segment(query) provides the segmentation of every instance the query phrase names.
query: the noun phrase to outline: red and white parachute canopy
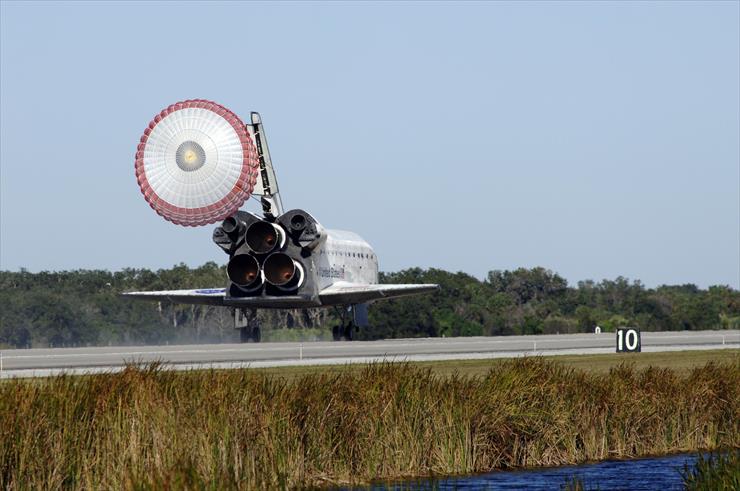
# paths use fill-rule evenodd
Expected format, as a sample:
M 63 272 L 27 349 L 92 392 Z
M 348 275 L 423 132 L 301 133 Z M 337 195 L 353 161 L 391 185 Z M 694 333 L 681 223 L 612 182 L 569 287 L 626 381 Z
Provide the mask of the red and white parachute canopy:
M 146 200 L 159 215 L 176 224 L 187 226 L 196 226 L 217 222 L 233 214 L 251 196 L 259 171 L 259 166 L 256 148 L 243 122 L 233 113 L 219 104 L 204 100 L 187 100 L 169 106 L 155 117 L 144 132 L 137 149 L 135 167 L 137 181 Z

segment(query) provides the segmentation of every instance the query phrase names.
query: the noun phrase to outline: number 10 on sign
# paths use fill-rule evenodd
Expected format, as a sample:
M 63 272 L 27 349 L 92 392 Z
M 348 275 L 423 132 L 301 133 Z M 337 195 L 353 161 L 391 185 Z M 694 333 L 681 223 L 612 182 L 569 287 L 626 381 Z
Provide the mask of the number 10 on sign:
M 641 342 L 639 330 L 632 328 L 617 328 L 616 339 L 617 343 L 616 348 L 616 352 L 641 352 Z

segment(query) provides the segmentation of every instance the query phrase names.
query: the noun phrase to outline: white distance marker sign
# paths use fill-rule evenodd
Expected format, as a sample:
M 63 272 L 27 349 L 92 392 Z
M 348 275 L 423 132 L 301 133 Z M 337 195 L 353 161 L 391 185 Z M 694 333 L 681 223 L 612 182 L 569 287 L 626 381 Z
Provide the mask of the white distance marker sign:
M 641 344 L 640 331 L 634 328 L 618 328 L 616 332 L 616 352 L 641 352 Z
M 251 195 L 259 172 L 257 150 L 243 122 L 232 112 L 220 105 L 206 100 L 188 100 L 171 105 L 156 116 L 147 127 L 137 148 L 135 163 L 135 170 L 137 181 L 147 202 L 162 217 L 176 224 L 187 226 L 204 225 L 222 220 L 236 212 Z

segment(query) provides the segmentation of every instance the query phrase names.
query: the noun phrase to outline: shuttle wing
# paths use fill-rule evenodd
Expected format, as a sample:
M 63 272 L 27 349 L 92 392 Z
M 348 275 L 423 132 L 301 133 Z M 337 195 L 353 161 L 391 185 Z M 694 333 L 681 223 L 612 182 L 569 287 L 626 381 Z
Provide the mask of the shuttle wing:
M 439 286 L 435 284 L 357 284 L 342 282 L 337 282 L 322 290 L 319 294 L 322 305 L 346 305 L 364 303 L 376 300 L 387 299 L 430 292 L 438 290 Z
M 295 296 L 267 297 L 247 297 L 225 301 L 226 293 L 224 288 L 184 290 L 172 290 L 141 292 L 126 292 L 121 295 L 130 298 L 154 301 L 165 301 L 174 303 L 225 306 L 236 306 L 258 308 L 300 308 L 336 305 L 350 305 L 435 291 L 440 287 L 435 284 L 358 284 L 343 282 L 337 282 L 321 291 L 318 300 Z
M 154 301 L 168 301 L 173 303 L 211 305 L 224 306 L 225 288 L 214 288 L 212 289 L 174 290 L 139 292 L 128 292 L 120 294 L 129 298 Z

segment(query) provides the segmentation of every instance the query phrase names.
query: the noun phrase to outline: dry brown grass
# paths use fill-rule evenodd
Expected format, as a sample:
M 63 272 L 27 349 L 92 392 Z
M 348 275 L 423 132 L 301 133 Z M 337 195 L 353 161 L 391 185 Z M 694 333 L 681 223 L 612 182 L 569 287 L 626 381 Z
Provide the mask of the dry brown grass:
M 290 379 L 255 370 L 173 372 L 154 365 L 141 369 L 130 367 L 121 373 L 84 376 L 61 376 L 35 381 L 13 380 L 0 383 L 0 489 L 119 489 L 180 488 L 247 489 L 288 488 L 438 474 L 448 475 L 526 466 L 560 465 L 616 457 L 621 458 L 740 445 L 740 365 L 736 361 L 679 372 L 663 368 L 636 369 L 623 364 L 605 373 L 576 370 L 543 358 L 492 362 L 485 376 L 437 375 L 433 371 L 408 364 L 376 364 L 345 372 L 312 373 Z

